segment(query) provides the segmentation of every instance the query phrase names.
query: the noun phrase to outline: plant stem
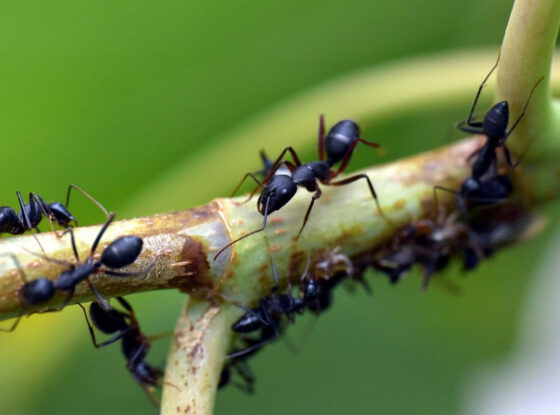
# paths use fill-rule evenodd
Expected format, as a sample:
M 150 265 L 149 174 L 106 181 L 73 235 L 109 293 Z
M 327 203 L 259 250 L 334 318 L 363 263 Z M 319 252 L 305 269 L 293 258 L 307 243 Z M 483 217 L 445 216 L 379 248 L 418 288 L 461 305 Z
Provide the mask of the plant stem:
M 236 314 L 227 311 L 228 306 L 213 306 L 204 301 L 189 299 L 176 325 L 174 339 L 168 356 L 161 414 L 193 414 L 200 413 L 209 414 L 213 413 L 213 409 L 217 385 L 219 381 L 223 360 L 231 341 L 232 336 L 231 325 Z
M 197 209 L 116 222 L 108 230 L 98 251 L 120 235 L 135 234 L 144 239 L 144 251 L 130 270 L 146 269 L 155 262 L 155 267 L 144 277 L 119 278 L 96 275 L 90 279 L 103 296 L 110 297 L 155 289 L 176 288 L 197 298 L 223 301 L 219 294 L 230 300 L 249 305 L 270 289 L 273 282 L 268 269 L 269 252 L 273 258 L 284 281 L 288 276 L 298 282 L 308 254 L 312 259 L 322 256 L 325 250 L 341 247 L 341 253 L 350 257 L 372 250 L 400 226 L 432 213 L 434 184 L 439 184 L 455 188 L 470 173 L 466 158 L 480 145 L 480 139 L 471 139 L 437 150 L 364 171 L 372 180 L 384 212 L 392 219 L 393 225 L 379 215 L 366 183 L 362 180 L 343 187 L 326 186 L 299 241 L 294 240 L 309 202 L 309 194 L 302 190 L 280 211 L 271 216 L 266 230 L 236 244 L 214 262 L 214 253 L 231 240 L 258 227 L 262 219 L 252 203 L 241 203 L 245 198 L 219 199 Z M 45 276 L 55 280 L 65 267 L 34 256 L 28 251 L 40 251 L 33 235 L 0 240 L 0 320 L 12 317 L 22 311 L 17 292 L 22 284 L 21 274 L 9 253 L 16 255 L 28 279 Z M 68 238 L 57 239 L 51 232 L 37 235 L 48 257 L 75 262 Z M 89 254 L 90 245 L 99 230 L 98 226 L 75 229 L 81 259 Z M 85 284 L 79 284 L 73 302 L 88 301 L 94 298 Z M 65 294 L 59 294 L 46 305 L 54 309 L 65 301 Z M 451 199 L 449 194 L 440 194 L 441 202 Z M 267 253 L 265 234 L 270 245 Z M 38 308 L 30 308 L 22 312 L 28 313 Z
M 531 148 L 530 157 L 544 154 L 551 149 L 557 151 L 557 143 L 560 132 L 560 107 L 553 101 L 550 82 L 551 63 L 560 24 L 560 2 L 556 0 L 515 0 L 502 45 L 497 77 L 496 101 L 506 100 L 509 105 L 511 122 L 518 117 L 526 103 L 529 93 L 540 77 L 545 77 L 533 94 L 525 116 L 508 141 L 520 155 L 529 145 Z

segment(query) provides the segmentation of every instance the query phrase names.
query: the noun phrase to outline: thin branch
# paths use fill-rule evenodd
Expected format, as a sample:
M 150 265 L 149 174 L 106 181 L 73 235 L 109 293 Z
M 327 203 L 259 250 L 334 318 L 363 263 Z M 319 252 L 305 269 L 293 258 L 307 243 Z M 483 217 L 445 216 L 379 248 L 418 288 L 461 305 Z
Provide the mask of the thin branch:
M 311 195 L 302 189 L 286 207 L 272 215 L 266 231 L 238 243 L 214 261 L 214 253 L 233 238 L 256 228 L 262 219 L 253 203 L 241 204 L 244 198 L 220 199 L 195 209 L 116 222 L 110 227 L 98 249 L 99 254 L 105 245 L 121 235 L 132 234 L 144 238 L 144 248 L 139 259 L 129 270 L 135 271 L 146 268 L 155 261 L 155 267 L 144 277 L 117 278 L 98 275 L 90 279 L 103 296 L 110 297 L 155 289 L 176 288 L 197 298 L 219 300 L 218 293 L 233 301 L 249 304 L 267 292 L 273 282 L 268 275 L 268 257 L 264 236 L 268 239 L 270 251 L 281 274 L 297 279 L 307 254 L 313 258 L 325 250 L 341 246 L 342 254 L 354 256 L 372 249 L 394 232 L 395 228 L 432 212 L 433 186 L 437 183 L 455 188 L 468 174 L 467 156 L 479 146 L 479 138 L 457 143 L 453 146 L 364 171 L 372 179 L 384 211 L 392 219 L 393 225 L 380 216 L 366 184 L 358 182 L 335 188 L 327 186 L 298 242 L 294 240 Z M 10 254 L 16 255 L 28 279 L 44 276 L 55 280 L 65 267 L 32 255 L 30 251 L 41 252 L 34 237 L 28 236 L 1 239 L 0 246 L 0 319 L 12 317 L 22 312 L 27 313 L 38 309 L 22 310 L 17 293 L 23 282 L 19 271 Z M 74 261 L 68 237 L 58 239 L 51 233 L 42 233 L 38 237 L 49 258 Z M 76 228 L 76 238 L 80 256 L 85 258 L 100 227 Z M 86 284 L 79 284 L 73 302 L 91 301 L 94 297 Z M 61 305 L 65 297 L 62 293 L 47 304 L 51 309 Z

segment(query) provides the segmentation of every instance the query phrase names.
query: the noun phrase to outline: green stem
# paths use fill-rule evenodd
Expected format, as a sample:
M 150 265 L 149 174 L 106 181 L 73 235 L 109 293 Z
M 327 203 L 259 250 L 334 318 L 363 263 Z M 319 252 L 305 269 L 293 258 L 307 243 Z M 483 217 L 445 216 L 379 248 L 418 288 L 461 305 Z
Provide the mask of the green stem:
M 167 362 L 163 391 L 163 398 L 161 410 L 161 415 L 190 414 L 212 414 L 217 386 L 220 378 L 224 357 L 230 345 L 232 334 L 230 326 L 239 313 L 229 311 L 229 306 L 213 306 L 206 302 L 191 299 L 186 302 L 183 312 L 176 325 L 175 332 Z
M 525 116 L 510 138 L 509 142 L 519 155 L 530 145 L 531 149 L 530 156 L 535 157 L 551 150 L 558 154 L 557 144 L 560 139 L 560 108 L 553 102 L 550 81 L 551 64 L 560 24 L 560 2 L 556 0 L 516 0 L 511 14 L 502 45 L 500 61 L 498 69 L 496 99 L 508 101 L 510 112 L 510 121 L 516 119 L 523 109 L 530 91 L 540 78 L 545 77 L 533 94 Z

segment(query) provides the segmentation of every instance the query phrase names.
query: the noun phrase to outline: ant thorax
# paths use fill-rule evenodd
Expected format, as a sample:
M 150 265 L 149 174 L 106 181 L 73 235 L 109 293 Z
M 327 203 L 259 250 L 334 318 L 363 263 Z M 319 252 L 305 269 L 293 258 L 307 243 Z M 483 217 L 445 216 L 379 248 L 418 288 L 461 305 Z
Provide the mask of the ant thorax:
M 285 163 L 281 163 L 274 173 L 274 176 L 281 175 L 292 176 L 292 174 L 288 167 L 287 167 Z

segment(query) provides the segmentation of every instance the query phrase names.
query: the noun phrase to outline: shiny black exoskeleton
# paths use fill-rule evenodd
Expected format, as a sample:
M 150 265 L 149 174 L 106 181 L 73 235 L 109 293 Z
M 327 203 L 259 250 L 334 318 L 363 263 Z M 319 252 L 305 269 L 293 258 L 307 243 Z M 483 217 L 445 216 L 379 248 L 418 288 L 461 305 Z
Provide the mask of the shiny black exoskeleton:
M 58 225 L 67 228 L 72 222 L 77 226 L 78 224 L 77 219 L 71 214 L 67 208 L 69 203 L 71 190 L 75 189 L 84 195 L 101 209 L 108 219 L 109 214 L 101 204 L 80 188 L 72 184 L 68 187 L 66 205 L 59 202 L 48 203 L 39 195 L 35 193 L 29 193 L 29 202 L 25 204 L 20 192 L 16 191 L 20 208 L 18 215 L 12 207 L 6 206 L 0 207 L 0 233 L 8 233 L 13 235 L 17 235 L 33 229 L 37 230 L 43 216 L 47 218 L 53 231 L 52 221 Z
M 324 120 L 321 114 L 319 124 L 318 145 L 319 161 L 302 164 L 299 157 L 293 148 L 289 146 L 284 149 L 271 167 L 265 169 L 269 172 L 262 183 L 251 173 L 246 174 L 236 189 L 237 190 L 247 177 L 251 177 L 259 186 L 262 190 L 257 203 L 257 209 L 263 216 L 262 227 L 248 233 L 226 245 L 218 251 L 214 258 L 215 259 L 228 248 L 239 241 L 265 229 L 268 215 L 280 209 L 288 203 L 296 193 L 299 186 L 313 193 L 302 224 L 296 236 L 297 241 L 306 224 L 315 201 L 321 196 L 321 190 L 319 184 L 334 186 L 346 185 L 361 179 L 366 181 L 371 194 L 376 204 L 379 214 L 384 216 L 378 201 L 377 195 L 369 177 L 365 174 L 358 174 L 339 181 L 332 181 L 344 171 L 358 142 L 378 148 L 378 144 L 359 138 L 360 128 L 353 120 L 343 120 L 333 126 L 325 139 L 324 132 Z M 283 159 L 287 152 L 291 154 L 294 163 Z M 339 168 L 333 171 L 332 166 L 341 161 Z M 289 171 L 278 170 L 283 164 Z M 327 158 L 325 162 L 325 147 Z M 256 189 L 248 200 L 252 197 Z
M 100 260 L 95 260 L 94 255 L 100 241 L 107 229 L 114 219 L 114 214 L 110 214 L 108 219 L 99 232 L 91 248 L 89 256 L 82 262 L 79 256 L 75 241 L 73 230 L 69 229 L 72 247 L 76 261 L 75 263 L 64 261 L 46 259 L 53 262 L 67 266 L 67 269 L 63 271 L 55 281 L 54 286 L 56 290 L 67 292 L 67 300 L 61 307 L 66 306 L 71 299 L 76 286 L 82 281 L 86 281 L 99 302 L 107 308 L 106 302 L 97 291 L 89 280 L 90 276 L 97 273 L 120 277 L 131 276 L 136 276 L 145 274 L 148 270 L 136 272 L 127 272 L 113 271 L 116 269 L 131 265 L 139 257 L 143 244 L 142 239 L 136 236 L 127 236 L 119 237 L 108 245 L 104 250 L 101 256 Z
M 158 399 L 155 395 L 154 388 L 160 384 L 163 374 L 162 370 L 149 364 L 145 360 L 150 348 L 150 344 L 149 339 L 145 336 L 141 330 L 132 307 L 123 297 L 117 297 L 117 299 L 125 311 L 120 311 L 113 308 L 105 309 L 96 302 L 91 303 L 89 311 L 92 323 L 97 329 L 106 334 L 115 334 L 113 337 L 101 343 L 97 343 L 95 334 L 84 307 L 80 305 L 84 313 L 92 341 L 95 347 L 98 348 L 106 346 L 121 340 L 121 350 L 127 362 L 127 369 L 153 402 L 157 403 Z
M 233 352 L 227 356 L 231 358 L 237 358 L 253 353 L 262 347 L 267 343 L 275 339 L 280 333 L 282 321 L 281 316 L 287 316 L 290 322 L 293 322 L 295 313 L 302 313 L 305 307 L 305 303 L 303 299 L 294 297 L 291 292 L 283 294 L 278 293 L 279 288 L 278 286 L 279 280 L 276 268 L 272 260 L 270 262 L 273 275 L 275 280 L 275 284 L 271 290 L 271 294 L 260 299 L 258 306 L 252 309 L 243 308 L 245 312 L 232 326 L 233 331 L 240 334 L 248 334 L 260 331 L 258 339 L 245 339 L 246 343 L 250 343 L 247 347 Z
M 458 191 L 441 186 L 434 186 L 434 192 L 436 203 L 436 212 L 437 210 L 437 195 L 436 191 L 439 190 L 455 194 L 457 200 L 457 204 L 461 212 L 465 213 L 474 207 L 485 206 L 505 202 L 513 192 L 513 183 L 508 175 L 498 175 L 492 178 L 483 180 L 478 180 L 473 177 L 469 177 L 463 181 Z
M 46 302 L 50 300 L 54 296 L 55 292 L 54 283 L 49 279 L 45 277 L 39 277 L 31 281 L 28 281 L 24 271 L 16 256 L 12 254 L 8 254 L 4 256 L 9 256 L 11 257 L 20 273 L 23 284 L 18 291 L 18 297 L 23 307 L 28 307 Z M 20 316 L 14 322 L 10 328 L 6 329 L 0 328 L 0 331 L 7 332 L 13 331 L 17 326 L 21 318 Z
M 515 168 L 509 149 L 505 146 L 506 141 L 523 117 L 525 113 L 534 90 L 543 78 L 539 79 L 533 87 L 521 113 L 508 131 L 507 128 L 509 121 L 509 107 L 507 101 L 502 101 L 492 106 L 485 116 L 482 122 L 477 122 L 473 121 L 473 117 L 474 111 L 482 90 L 489 77 L 498 65 L 499 55 L 498 60 L 483 81 L 478 90 L 473 103 L 467 120 L 461 121 L 457 126 L 460 130 L 470 133 L 486 135 L 487 139 L 484 145 L 478 150 L 469 156 L 469 159 L 476 157 L 472 167 L 472 177 L 477 180 L 481 180 L 487 173 L 489 178 L 495 177 L 497 169 L 497 148 L 503 148 L 506 161 L 511 168 Z

